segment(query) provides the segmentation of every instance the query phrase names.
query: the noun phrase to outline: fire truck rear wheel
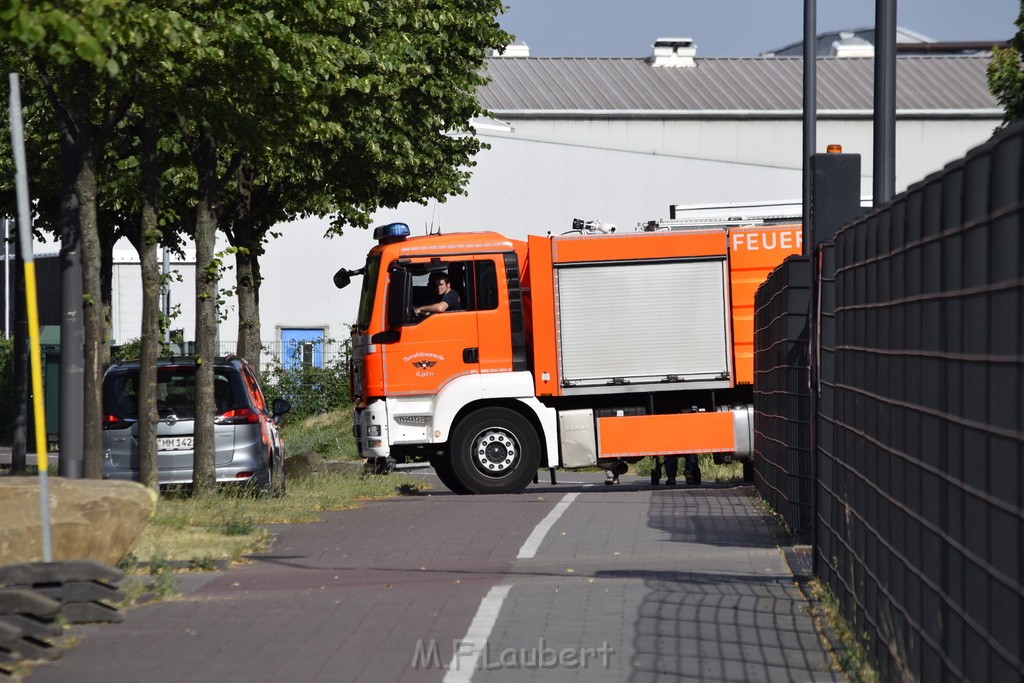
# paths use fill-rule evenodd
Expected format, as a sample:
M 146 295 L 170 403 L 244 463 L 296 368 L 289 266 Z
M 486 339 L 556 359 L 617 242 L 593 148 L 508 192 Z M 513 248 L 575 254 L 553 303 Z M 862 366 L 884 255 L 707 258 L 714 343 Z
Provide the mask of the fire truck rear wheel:
M 469 415 L 456 426 L 449 444 L 450 462 L 455 478 L 472 493 L 515 493 L 521 491 L 534 479 L 540 462 L 540 440 L 531 423 L 519 413 L 507 408 L 493 407 L 482 409 Z

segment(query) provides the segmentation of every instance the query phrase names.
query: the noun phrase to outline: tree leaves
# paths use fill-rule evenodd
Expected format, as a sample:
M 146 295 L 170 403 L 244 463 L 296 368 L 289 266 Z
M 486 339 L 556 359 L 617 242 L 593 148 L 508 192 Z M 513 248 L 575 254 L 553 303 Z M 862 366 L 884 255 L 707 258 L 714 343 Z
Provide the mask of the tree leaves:
M 993 48 L 992 57 L 987 68 L 987 73 L 989 89 L 1005 109 L 1003 124 L 1005 126 L 1024 117 L 1024 69 L 1022 63 L 1024 59 L 1024 2 L 1022 2 L 1021 9 L 1015 24 L 1019 30 L 1011 40 L 1009 48 Z

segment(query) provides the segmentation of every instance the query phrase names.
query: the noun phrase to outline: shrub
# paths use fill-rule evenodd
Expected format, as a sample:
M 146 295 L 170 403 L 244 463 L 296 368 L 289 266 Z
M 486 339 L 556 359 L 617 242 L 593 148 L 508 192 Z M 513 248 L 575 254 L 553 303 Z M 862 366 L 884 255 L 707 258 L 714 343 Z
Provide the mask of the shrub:
M 12 400 L 13 388 L 13 343 L 11 338 L 0 337 L 0 443 L 10 444 L 12 435 L 11 430 L 13 422 L 13 404 Z
M 347 354 L 341 354 L 338 358 L 325 360 L 321 367 L 301 363 L 298 358 L 289 358 L 287 363 L 283 362 L 281 356 L 270 352 L 270 362 L 264 365 L 261 376 L 261 383 L 265 393 L 269 399 L 280 397 L 287 398 L 293 407 L 289 416 L 291 420 L 299 420 L 336 409 L 347 407 L 351 404 Z M 322 345 L 333 344 L 333 340 L 319 340 Z

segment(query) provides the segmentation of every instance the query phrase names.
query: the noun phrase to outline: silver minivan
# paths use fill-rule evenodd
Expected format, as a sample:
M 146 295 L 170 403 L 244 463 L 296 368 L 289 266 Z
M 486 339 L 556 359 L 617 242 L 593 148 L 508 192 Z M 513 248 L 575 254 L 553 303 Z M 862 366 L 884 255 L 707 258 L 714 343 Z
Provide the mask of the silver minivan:
M 252 369 L 239 357 L 217 358 L 213 366 L 216 412 L 214 420 L 215 468 L 217 482 L 249 483 L 261 491 L 282 492 L 284 485 L 284 448 L 276 420 L 291 408 L 285 399 L 277 399 L 269 408 Z M 192 483 L 193 455 L 195 359 L 190 356 L 160 359 L 157 366 L 157 406 L 160 419 L 157 428 L 157 462 L 160 485 Z M 127 361 L 114 364 L 105 372 L 103 384 L 103 453 L 102 474 L 104 478 L 138 480 L 138 397 L 139 361 Z

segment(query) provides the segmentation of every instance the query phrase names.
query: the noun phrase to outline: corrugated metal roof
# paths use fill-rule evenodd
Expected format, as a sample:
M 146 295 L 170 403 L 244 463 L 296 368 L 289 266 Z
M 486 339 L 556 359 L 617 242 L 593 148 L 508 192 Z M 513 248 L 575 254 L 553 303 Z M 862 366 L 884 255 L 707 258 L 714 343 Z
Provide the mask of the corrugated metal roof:
M 767 57 L 749 58 L 698 58 L 695 68 L 652 68 L 644 58 L 529 58 L 494 58 L 487 60 L 487 73 L 492 81 L 478 93 L 482 106 L 500 117 L 589 115 L 600 116 L 791 115 L 802 110 L 802 58 Z M 897 60 L 897 112 L 904 115 L 997 115 L 1001 108 L 986 86 L 986 56 L 903 57 Z M 872 109 L 874 60 L 869 58 L 820 58 L 818 62 L 818 112 L 868 112 Z

